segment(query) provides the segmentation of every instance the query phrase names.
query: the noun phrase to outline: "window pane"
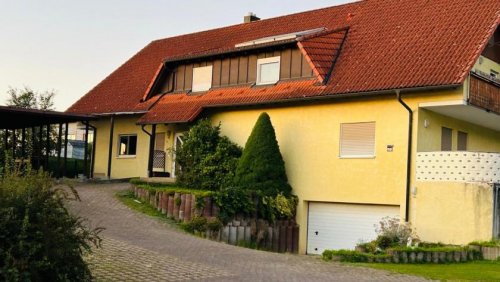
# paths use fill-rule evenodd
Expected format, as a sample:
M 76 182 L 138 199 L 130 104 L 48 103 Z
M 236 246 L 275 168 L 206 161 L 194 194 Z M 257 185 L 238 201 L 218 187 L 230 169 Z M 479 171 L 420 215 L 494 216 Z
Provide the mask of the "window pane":
M 444 127 L 442 127 L 441 144 L 441 151 L 451 151 L 452 149 L 452 129 Z
M 211 88 L 212 84 L 212 66 L 207 66 L 205 67 L 198 67 L 193 69 L 193 80 L 192 91 L 195 92 L 203 91 L 207 91 Z
M 129 136 L 129 142 L 128 155 L 136 155 L 137 140 L 137 136 Z
M 466 151 L 467 149 L 467 133 L 459 131 L 458 130 L 457 146 L 457 150 L 462 151 Z
M 274 83 L 278 81 L 279 79 L 279 72 L 280 70 L 279 65 L 280 67 L 279 62 L 274 62 L 272 63 L 261 64 L 260 67 L 260 78 L 259 83 L 264 83 L 262 84 L 269 83 Z
M 367 122 L 365 123 L 357 123 L 341 124 L 340 151 L 340 157 L 366 157 L 375 156 L 375 122 Z
M 128 138 L 127 136 L 122 136 L 120 137 L 119 148 L 119 155 L 126 155 L 127 150 Z

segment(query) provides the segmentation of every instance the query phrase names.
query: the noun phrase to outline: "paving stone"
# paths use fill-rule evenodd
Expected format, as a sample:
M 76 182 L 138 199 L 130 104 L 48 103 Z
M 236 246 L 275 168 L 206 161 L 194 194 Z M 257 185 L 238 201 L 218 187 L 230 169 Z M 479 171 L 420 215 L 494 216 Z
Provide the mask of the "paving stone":
M 339 263 L 325 262 L 318 257 L 302 255 L 279 254 L 237 247 L 200 238 L 187 234 L 162 221 L 131 210 L 115 198 L 116 192 L 132 188 L 129 184 L 113 183 L 115 184 L 87 184 L 76 187 L 82 202 L 69 202 L 70 210 L 74 213 L 89 219 L 89 225 L 107 228 L 102 232 L 103 245 L 86 258 L 97 281 L 187 281 L 191 280 L 206 281 L 427 281 L 422 278 L 398 274 L 367 268 L 344 265 Z

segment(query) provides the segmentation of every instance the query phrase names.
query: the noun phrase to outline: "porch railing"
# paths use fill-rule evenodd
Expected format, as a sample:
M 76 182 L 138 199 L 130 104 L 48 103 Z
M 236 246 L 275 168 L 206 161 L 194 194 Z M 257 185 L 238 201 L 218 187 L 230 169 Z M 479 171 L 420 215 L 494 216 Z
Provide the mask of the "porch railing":
M 416 166 L 416 177 L 417 181 L 442 181 L 465 182 L 500 183 L 500 153 L 467 152 L 467 151 L 437 151 L 433 152 L 421 152 L 417 153 Z
M 500 114 L 500 85 L 495 81 L 491 81 L 476 74 L 472 73 L 470 79 L 469 103 L 475 106 L 486 109 L 486 110 Z

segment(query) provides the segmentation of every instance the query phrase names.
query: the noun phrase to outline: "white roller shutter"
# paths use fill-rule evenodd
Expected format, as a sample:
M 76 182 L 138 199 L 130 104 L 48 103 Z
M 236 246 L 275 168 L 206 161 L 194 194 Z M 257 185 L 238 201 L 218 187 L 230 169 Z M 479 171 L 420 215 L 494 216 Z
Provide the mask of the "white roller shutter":
M 340 157 L 371 157 L 375 156 L 375 122 L 366 122 L 362 123 L 347 123 L 341 124 L 340 141 Z
M 353 249 L 360 240 L 369 241 L 376 238 L 375 227 L 379 223 L 382 218 L 387 216 L 394 217 L 399 217 L 399 206 L 390 206 L 351 204 L 325 203 L 317 203 L 311 202 L 309 205 L 307 254 L 320 254 L 326 249 Z

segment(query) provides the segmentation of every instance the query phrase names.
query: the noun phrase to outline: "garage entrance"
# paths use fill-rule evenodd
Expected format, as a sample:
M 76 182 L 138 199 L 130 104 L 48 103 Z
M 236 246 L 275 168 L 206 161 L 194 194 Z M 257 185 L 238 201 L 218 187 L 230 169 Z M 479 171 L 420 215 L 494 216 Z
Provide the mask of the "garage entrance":
M 369 205 L 365 204 L 351 204 L 329 203 L 309 202 L 307 254 L 320 254 L 326 249 L 353 249 L 360 240 L 369 241 L 376 238 L 375 226 L 377 226 L 382 218 L 387 217 L 399 217 L 400 211 L 400 206 Z

